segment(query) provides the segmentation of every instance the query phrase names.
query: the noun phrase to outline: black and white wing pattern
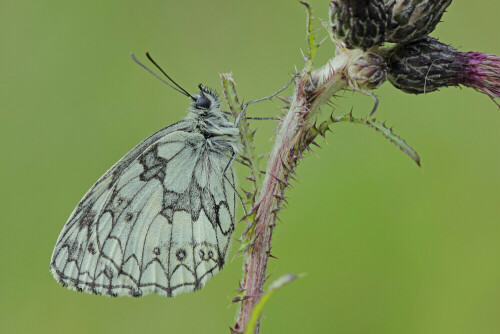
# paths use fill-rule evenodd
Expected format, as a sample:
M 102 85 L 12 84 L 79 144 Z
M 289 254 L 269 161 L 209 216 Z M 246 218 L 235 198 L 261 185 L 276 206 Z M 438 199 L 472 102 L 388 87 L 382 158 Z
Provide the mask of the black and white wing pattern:
M 168 297 L 196 290 L 204 286 L 207 280 L 221 269 L 224 265 L 235 220 L 235 182 L 232 167 L 223 175 L 232 153 L 227 150 L 227 140 L 224 136 L 210 138 L 196 130 L 194 121 L 186 119 L 161 130 L 142 142 L 126 155 L 98 180 L 74 210 L 59 237 L 51 259 L 51 272 L 60 283 L 76 290 L 111 296 L 140 296 L 153 293 Z

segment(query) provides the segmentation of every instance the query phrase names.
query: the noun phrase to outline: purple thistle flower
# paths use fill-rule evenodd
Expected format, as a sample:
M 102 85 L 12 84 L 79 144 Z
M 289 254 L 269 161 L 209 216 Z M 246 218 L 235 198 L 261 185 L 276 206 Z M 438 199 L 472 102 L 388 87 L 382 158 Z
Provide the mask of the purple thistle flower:
M 477 52 L 467 52 L 461 53 L 461 57 L 466 64 L 467 71 L 463 79 L 464 81 L 464 85 L 471 87 L 487 95 L 500 107 L 500 103 L 496 99 L 500 99 L 500 57 L 495 55 L 484 54 Z
M 386 59 L 388 67 L 388 79 L 395 87 L 408 93 L 418 94 L 432 92 L 441 87 L 465 85 L 487 95 L 500 107 L 498 100 L 500 96 L 500 57 L 476 52 L 460 52 L 454 48 L 428 36 L 422 39 L 406 44 L 398 44 L 388 55 Z

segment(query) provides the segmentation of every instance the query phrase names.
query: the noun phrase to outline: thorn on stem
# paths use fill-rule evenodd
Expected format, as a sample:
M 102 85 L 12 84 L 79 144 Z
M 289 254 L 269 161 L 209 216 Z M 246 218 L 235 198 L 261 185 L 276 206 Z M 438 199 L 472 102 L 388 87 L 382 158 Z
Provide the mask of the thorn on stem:
M 250 296 L 246 296 L 246 295 L 244 296 L 238 296 L 232 299 L 232 303 L 237 303 L 242 302 L 250 298 Z

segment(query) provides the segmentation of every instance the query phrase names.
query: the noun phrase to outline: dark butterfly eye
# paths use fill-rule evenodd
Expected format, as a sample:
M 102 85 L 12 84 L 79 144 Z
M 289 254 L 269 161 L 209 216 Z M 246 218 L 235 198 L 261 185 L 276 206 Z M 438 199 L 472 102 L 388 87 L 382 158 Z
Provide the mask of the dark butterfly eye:
M 211 105 L 211 102 L 206 96 L 202 95 L 201 96 L 197 98 L 196 103 L 196 107 L 199 108 L 205 109 L 209 109 Z

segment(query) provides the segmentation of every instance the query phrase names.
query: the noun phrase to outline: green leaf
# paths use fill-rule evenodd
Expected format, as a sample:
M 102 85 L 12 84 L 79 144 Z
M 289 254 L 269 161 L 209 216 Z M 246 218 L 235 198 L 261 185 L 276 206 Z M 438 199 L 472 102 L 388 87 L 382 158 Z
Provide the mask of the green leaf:
M 305 67 L 306 71 L 307 72 L 311 70 L 318 46 L 315 41 L 314 31 L 312 27 L 313 15 L 313 11 L 311 6 L 308 2 L 304 1 L 299 2 L 306 7 L 307 13 L 307 22 L 306 27 L 307 31 L 308 49 L 308 60 Z
M 374 120 L 367 120 L 366 123 L 369 126 L 373 128 L 402 151 L 415 161 L 419 167 L 421 166 L 420 162 L 420 158 L 417 152 L 403 139 L 397 135 L 393 132 L 392 128 L 388 128 L 385 123 L 381 123 L 377 122 L 373 119 Z
M 266 292 L 262 295 L 260 300 L 255 306 L 250 319 L 247 324 L 247 327 L 244 334 L 251 334 L 255 333 L 255 329 L 257 325 L 259 320 L 264 306 L 275 292 L 282 287 L 290 283 L 296 279 L 302 277 L 302 275 L 298 276 L 293 274 L 285 274 L 271 283 L 268 288 Z
M 332 123 L 347 122 L 356 124 L 365 125 L 376 130 L 377 132 L 381 134 L 389 141 L 410 157 L 418 166 L 421 166 L 420 162 L 420 158 L 417 152 L 403 139 L 397 135 L 393 132 L 392 128 L 388 128 L 385 123 L 378 122 L 374 119 L 371 120 L 367 119 L 354 118 L 351 111 L 351 113 L 344 115 L 336 117 L 332 116 L 321 124 L 323 129 Z

